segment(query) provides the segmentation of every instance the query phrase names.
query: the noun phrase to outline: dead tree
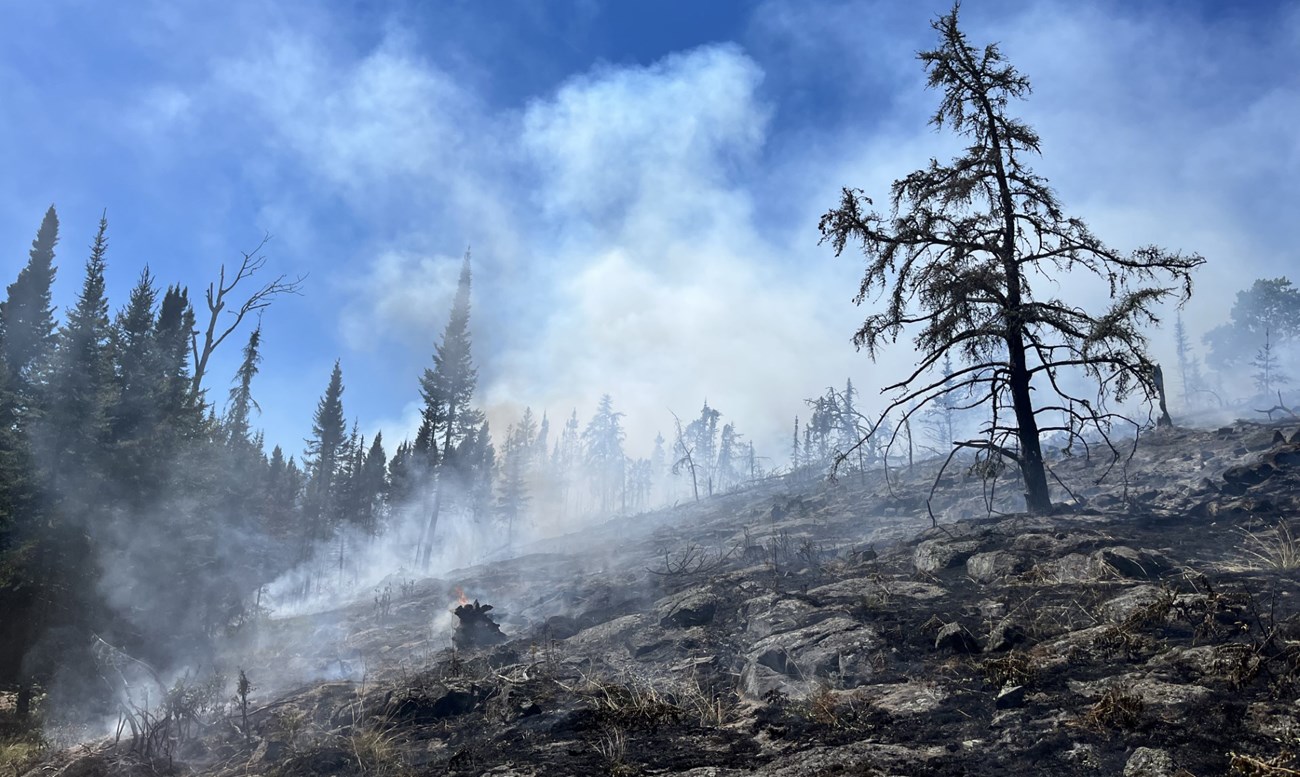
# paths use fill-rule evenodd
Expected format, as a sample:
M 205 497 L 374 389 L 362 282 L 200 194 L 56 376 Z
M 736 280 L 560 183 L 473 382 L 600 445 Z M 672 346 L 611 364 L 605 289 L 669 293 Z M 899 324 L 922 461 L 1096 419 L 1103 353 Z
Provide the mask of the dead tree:
M 261 252 L 270 239 L 267 234 L 251 252 L 242 252 L 242 261 L 228 281 L 226 264 L 221 264 L 218 280 L 209 284 L 205 292 L 205 299 L 209 314 L 206 326 L 201 333 L 197 330 L 192 333 L 191 340 L 194 369 L 190 390 L 197 396 L 211 355 L 231 333 L 235 331 L 249 314 L 267 308 L 279 295 L 299 293 L 306 276 L 299 276 L 292 280 L 286 280 L 288 275 L 282 274 L 264 283 L 239 303 L 229 298 L 240 284 L 252 278 L 265 267 L 266 259 Z M 231 314 L 224 320 L 230 323 L 222 327 L 222 312 Z
M 895 396 L 882 413 L 901 411 L 891 442 L 917 410 L 950 395 L 975 398 L 961 407 L 983 406 L 988 420 L 979 438 L 956 444 L 1013 462 L 1021 472 L 1028 511 L 1046 514 L 1052 507 L 1039 435 L 1056 432 L 1085 447 L 1101 440 L 1114 451 L 1108 432 L 1113 422 L 1134 420 L 1108 403 L 1135 395 L 1149 401 L 1157 396 L 1154 365 L 1147 354 L 1144 327 L 1157 323 L 1156 308 L 1168 300 L 1183 302 L 1191 293 L 1191 271 L 1205 261 L 1200 256 L 1171 253 L 1151 245 L 1123 255 L 1104 245 L 1079 219 L 1066 216 L 1048 182 L 1029 168 L 1027 159 L 1039 153 L 1039 137 L 1026 123 L 1007 114 L 1010 101 L 1030 93 L 1029 81 L 1006 63 L 996 45 L 973 47 L 957 26 L 958 7 L 932 24 L 941 38 L 937 49 L 918 54 L 929 75 L 929 85 L 943 94 L 931 124 L 950 128 L 969 142 L 964 154 L 944 165 L 937 160 L 893 183 L 890 212 L 881 215 L 861 190 L 844 188 L 839 206 L 821 217 L 820 233 L 839 255 L 851 243 L 860 245 L 868 265 L 855 302 L 884 298 L 853 337 L 872 357 L 909 330 L 919 359 L 914 370 L 883 390 Z M 1110 306 L 1092 313 L 1069 301 L 1035 295 L 1030 282 L 1071 274 L 1095 276 L 1109 290 Z M 952 375 L 934 376 L 949 353 L 962 363 Z M 1066 416 L 1067 422 L 1039 424 L 1042 413 Z
M 688 443 L 678 416 L 670 411 L 674 418 L 676 433 L 676 450 L 683 454 L 671 465 L 671 472 L 675 475 L 680 474 L 683 468 L 688 469 L 692 479 L 693 495 L 696 502 L 700 501 L 696 467 L 693 454 L 693 447 Z

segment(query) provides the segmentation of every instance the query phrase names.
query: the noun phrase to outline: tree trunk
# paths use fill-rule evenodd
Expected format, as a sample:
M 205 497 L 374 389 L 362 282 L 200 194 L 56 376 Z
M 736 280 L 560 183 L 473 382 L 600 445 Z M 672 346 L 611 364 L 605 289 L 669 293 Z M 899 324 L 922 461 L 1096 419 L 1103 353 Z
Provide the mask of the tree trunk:
M 437 482 L 433 506 L 424 533 L 425 541 L 422 549 L 420 562 L 421 568 L 427 571 L 431 560 L 432 547 L 434 535 L 440 512 L 442 490 L 439 482 Z
M 15 711 L 16 720 L 20 723 L 24 723 L 29 720 L 30 716 L 31 704 L 33 697 L 33 690 L 30 682 L 24 681 L 17 693 Z
M 1051 508 L 1050 496 L 1030 391 L 1030 377 L 1027 369 L 1023 339 L 1019 330 L 1013 327 L 1008 334 L 1010 372 L 1009 379 L 1013 407 L 1016 417 L 1020 459 L 1019 463 L 1025 487 L 1026 506 L 1028 511 L 1035 514 L 1047 514 Z

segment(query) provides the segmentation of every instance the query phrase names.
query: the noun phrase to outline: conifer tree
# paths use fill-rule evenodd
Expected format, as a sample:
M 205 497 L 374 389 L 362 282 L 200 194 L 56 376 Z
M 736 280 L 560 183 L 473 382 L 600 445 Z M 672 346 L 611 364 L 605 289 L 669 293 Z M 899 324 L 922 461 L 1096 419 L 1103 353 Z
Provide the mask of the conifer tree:
M 959 28 L 956 6 L 933 23 L 939 47 L 918 54 L 941 101 L 930 122 L 937 128 L 949 128 L 968 141 L 963 154 L 945 165 L 935 161 L 893 183 L 889 211 L 881 215 L 861 190 L 844 188 L 839 205 L 821 218 L 819 229 L 838 255 L 851 243 L 860 245 L 867 266 L 856 300 L 859 304 L 877 295 L 887 298 L 857 330 L 853 341 L 873 358 L 906 330 L 914 333 L 917 367 L 887 389 L 894 397 L 880 418 L 897 409 L 903 413 L 894 428 L 909 430 L 908 417 L 942 394 L 971 391 L 987 405 L 990 421 L 979 438 L 956 443 L 1018 466 L 1029 512 L 1044 514 L 1052 508 L 1039 433 L 1060 430 L 1085 447 L 1100 437 L 1115 457 L 1120 450 L 1109 442 L 1110 425 L 1131 420 L 1109 409 L 1108 398 L 1123 400 L 1135 391 L 1149 402 L 1156 397 L 1155 366 L 1147 355 L 1142 327 L 1157 322 L 1155 307 L 1167 300 L 1184 301 L 1191 293 L 1191 272 L 1205 260 L 1148 246 L 1124 256 L 1104 245 L 1079 219 L 1067 217 L 1047 181 L 1029 168 L 1028 160 L 1040 151 L 1039 136 L 1024 122 L 1007 114 L 1010 102 L 1029 94 L 1029 81 L 1006 62 L 996 45 L 974 47 Z M 1109 288 L 1111 307 L 1094 315 L 1068 300 L 1035 297 L 1030 283 L 1065 271 L 1097 276 Z M 958 351 L 963 365 L 949 385 L 932 372 L 949 351 Z M 1072 391 L 1070 378 L 1078 375 L 1097 389 L 1086 397 Z M 1060 427 L 1042 427 L 1039 415 L 1069 415 Z
M 1263 345 L 1257 352 L 1251 364 L 1256 369 L 1252 376 L 1257 391 L 1263 396 L 1268 397 L 1272 395 L 1276 388 L 1289 382 L 1289 377 L 1282 373 L 1277 355 L 1272 343 L 1270 330 L 1265 329 Z
M 386 458 L 381 432 L 377 432 L 362 464 L 360 489 L 362 497 L 361 504 L 362 513 L 358 523 L 368 535 L 373 537 L 379 533 L 384 498 L 388 485 Z
M 50 463 L 57 482 L 73 476 L 84 486 L 100 472 L 104 459 L 100 457 L 101 447 L 108 438 L 108 410 L 114 394 L 114 382 L 111 334 L 105 286 L 105 257 L 108 245 L 106 216 L 102 216 L 91 248 L 81 292 L 59 333 L 50 412 L 46 420 L 49 431 Z
M 308 440 L 304 460 L 307 478 L 304 506 L 304 542 L 308 543 L 326 538 L 335 525 L 339 478 L 346 461 L 347 431 L 342 401 L 343 385 L 340 363 L 336 359 L 328 383 L 313 416 L 312 437 Z
M 508 427 L 501 457 L 501 471 L 497 504 L 498 517 L 505 529 L 507 545 L 513 543 L 516 526 L 523 518 L 530 500 L 526 478 L 533 438 L 521 420 L 520 425 Z
M 471 407 L 477 379 L 477 371 L 472 362 L 469 326 L 471 282 L 470 255 L 467 250 L 464 258 L 456 292 L 446 327 L 433 355 L 434 366 L 425 370 L 420 380 L 420 391 L 424 404 L 421 427 L 416 447 L 417 451 L 424 452 L 431 466 L 443 465 L 476 434 L 483 421 L 482 414 Z M 438 481 L 428 519 L 417 543 L 422 566 L 427 566 L 431 557 L 434 534 L 447 492 L 454 488 L 463 492 L 472 490 L 479 484 L 443 482 L 444 467 L 436 469 Z M 468 464 L 459 471 L 478 470 Z
M 160 455 L 166 456 L 180 441 L 196 439 L 201 433 L 204 425 L 204 404 L 201 397 L 193 392 L 190 365 L 189 339 L 195 323 L 194 313 L 186 289 L 173 285 L 167 289 L 160 304 L 154 330 L 154 344 L 155 372 L 160 385 L 158 392 L 158 412 L 163 421 L 159 443 Z
M 59 224 L 55 208 L 51 205 L 44 217 L 30 251 L 28 261 L 14 282 L 7 287 L 7 299 L 0 305 L 0 338 L 12 388 L 22 409 L 36 401 L 34 393 L 43 383 L 42 372 L 50 367 L 56 338 L 56 328 L 51 300 L 51 289 L 56 273 L 54 262 Z
M 623 488 L 624 460 L 623 442 L 625 437 L 621 424 L 624 413 L 613 411 L 611 395 L 605 394 L 601 398 L 596 412 L 583 433 L 586 463 L 592 479 L 592 488 L 599 500 L 601 513 L 608 514 L 616 507 L 618 497 Z
M 447 325 L 433 355 L 434 366 L 425 370 L 420 381 L 420 391 L 424 404 L 422 419 L 428 425 L 439 448 L 445 454 L 451 451 L 476 430 L 481 420 L 472 410 L 471 405 L 476 386 L 477 371 L 472 362 L 469 326 L 471 281 L 470 257 L 468 251 L 464 258 L 457 288 Z
M 229 439 L 232 443 L 247 443 L 250 438 L 251 415 L 254 409 L 260 411 L 260 406 L 252 399 L 251 387 L 252 381 L 258 372 L 262 358 L 260 353 L 261 337 L 261 328 L 260 324 L 251 333 L 248 341 L 243 350 L 243 357 L 229 395 L 224 425 Z

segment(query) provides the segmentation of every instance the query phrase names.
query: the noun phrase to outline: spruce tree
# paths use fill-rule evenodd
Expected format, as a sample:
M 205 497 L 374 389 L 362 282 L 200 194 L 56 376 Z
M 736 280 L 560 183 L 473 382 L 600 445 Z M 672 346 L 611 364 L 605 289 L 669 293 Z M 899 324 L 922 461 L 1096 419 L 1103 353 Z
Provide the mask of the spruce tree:
M 497 508 L 499 519 L 504 526 L 508 545 L 513 543 L 516 526 L 523 517 L 530 499 L 526 482 L 533 438 L 521 420 L 520 425 L 508 428 L 502 453 Z
M 447 325 L 433 355 L 434 366 L 425 370 L 420 379 L 420 393 L 424 403 L 420 433 L 417 439 L 416 451 L 425 454 L 430 465 L 437 467 L 437 486 L 427 520 L 417 544 L 421 564 L 427 567 L 432 553 L 433 538 L 444 502 L 452 489 L 461 494 L 473 492 L 483 484 L 473 482 L 449 482 L 444 480 L 446 465 L 462 474 L 480 469 L 470 460 L 462 466 L 449 460 L 465 447 L 466 442 L 472 440 L 483 423 L 483 415 L 471 406 L 477 379 L 477 369 L 473 366 L 469 325 L 471 281 L 470 254 L 466 251 Z
M 252 410 L 261 410 L 252 398 L 251 383 L 258 372 L 261 359 L 260 349 L 261 341 L 261 325 L 253 330 L 243 351 L 243 357 L 229 396 L 224 424 L 228 438 L 232 443 L 249 443 Z
M 334 525 L 339 476 L 346 462 L 344 457 L 348 438 L 344 412 L 341 398 L 344 391 L 340 363 L 336 359 L 325 391 L 318 403 L 313 419 L 312 436 L 308 441 L 304 461 L 307 478 L 304 512 L 305 523 L 303 536 L 304 544 L 327 538 Z
M 585 448 L 585 458 L 592 481 L 593 491 L 599 500 L 601 512 L 608 514 L 615 508 L 617 499 L 623 488 L 625 454 L 623 450 L 624 433 L 620 423 L 624 413 L 614 412 L 610 395 L 605 394 L 601 398 L 596 412 L 584 431 L 582 437 Z
M 113 359 L 108 303 L 105 293 L 105 257 L 108 245 L 106 216 L 102 215 L 87 264 L 82 290 L 59 335 L 50 410 L 47 420 L 52 448 L 50 462 L 57 479 L 78 478 L 83 486 L 101 470 L 100 447 L 107 440 L 109 407 L 114 391 Z
M 447 325 L 433 355 L 434 366 L 425 370 L 420 381 L 420 392 L 424 402 L 423 419 L 430 429 L 439 449 L 446 455 L 476 430 L 481 420 L 470 408 L 477 381 L 477 371 L 472 362 L 469 326 L 471 281 L 470 258 L 468 251 L 464 258 L 457 288 Z
M 36 400 L 34 393 L 43 383 L 43 371 L 49 368 L 56 340 L 56 328 L 51 301 L 51 289 L 56 273 L 54 262 L 59 223 L 55 208 L 51 205 L 44 217 L 30 251 L 28 261 L 14 282 L 7 287 L 7 299 L 0 305 L 0 338 L 12 388 L 24 410 Z

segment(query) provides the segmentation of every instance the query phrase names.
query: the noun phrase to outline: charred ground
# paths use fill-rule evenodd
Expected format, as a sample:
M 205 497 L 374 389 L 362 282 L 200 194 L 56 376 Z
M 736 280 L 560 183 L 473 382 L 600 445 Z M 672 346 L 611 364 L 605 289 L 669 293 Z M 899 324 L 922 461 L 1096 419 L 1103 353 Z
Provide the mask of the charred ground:
M 1300 737 L 1299 547 L 1288 525 L 1300 504 L 1300 433 L 1293 423 L 1144 433 L 1131 460 L 1095 484 L 1108 462 L 1077 457 L 1052 462 L 1078 499 L 1048 518 L 988 511 L 983 480 L 953 474 L 938 489 L 947 511 L 931 530 L 924 499 L 933 472 L 900 473 L 891 487 L 882 480 L 770 484 L 704 502 L 617 521 L 438 579 L 400 579 L 338 611 L 264 622 L 238 661 L 254 684 L 246 719 L 225 688 L 157 724 L 164 729 L 101 740 L 49 755 L 28 774 L 84 775 L 163 771 L 205 774 L 661 774 L 1060 775 L 1291 774 Z M 489 648 L 456 650 L 451 641 L 458 588 L 494 607 L 507 641 Z

